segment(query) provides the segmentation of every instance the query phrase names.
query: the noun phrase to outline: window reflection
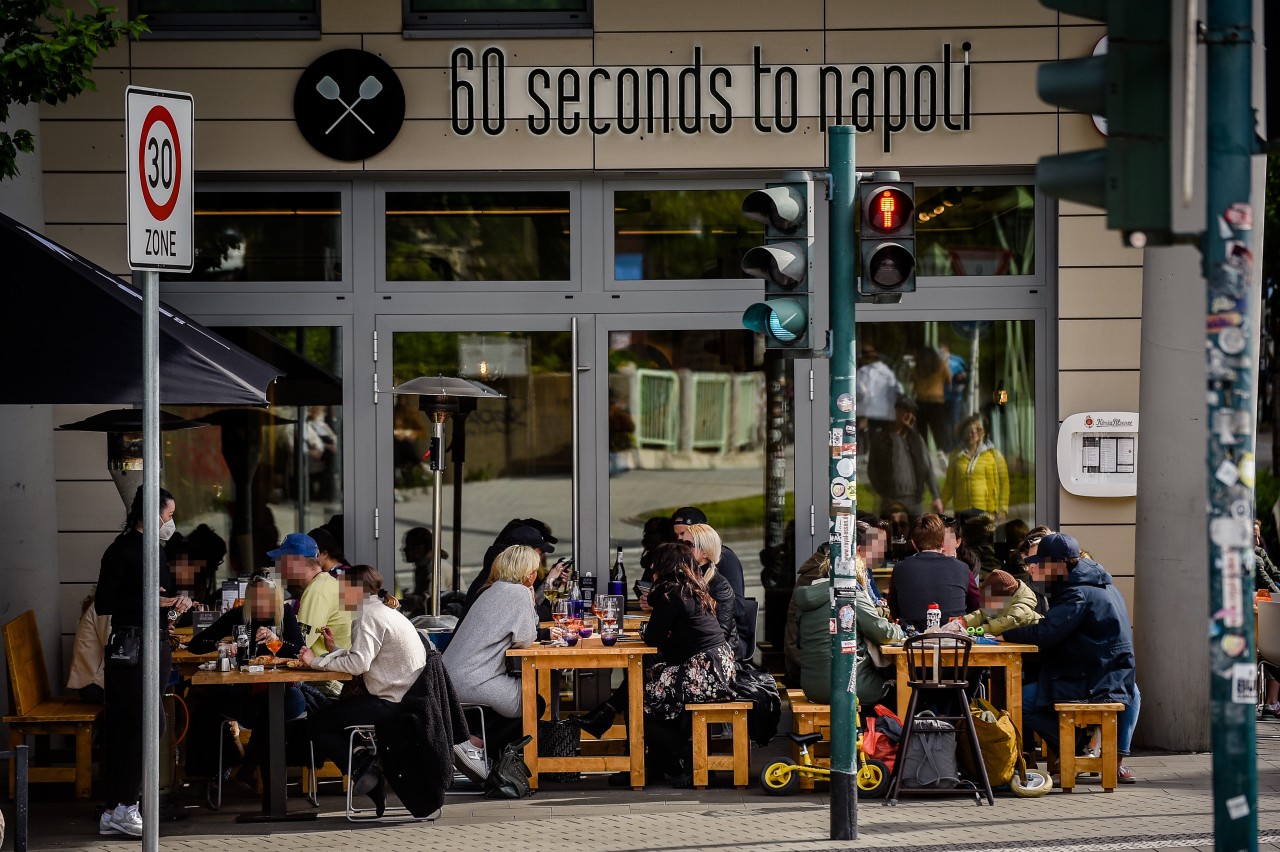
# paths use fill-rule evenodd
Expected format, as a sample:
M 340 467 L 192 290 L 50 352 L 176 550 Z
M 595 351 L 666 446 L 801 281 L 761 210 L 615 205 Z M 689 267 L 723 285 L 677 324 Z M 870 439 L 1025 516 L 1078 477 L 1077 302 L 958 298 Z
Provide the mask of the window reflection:
M 975 276 L 1031 275 L 1035 272 L 1034 215 L 1034 191 L 1031 185 L 947 186 L 942 187 L 916 185 L 916 231 L 918 274 L 922 276 Z
M 565 281 L 570 279 L 570 194 L 566 192 L 394 192 L 386 194 L 386 235 L 387 279 L 391 281 Z
M 640 190 L 614 192 L 614 232 L 615 280 L 736 279 L 746 277 L 741 268 L 742 257 L 749 248 L 763 240 L 763 225 L 748 220 L 741 215 L 742 190 Z

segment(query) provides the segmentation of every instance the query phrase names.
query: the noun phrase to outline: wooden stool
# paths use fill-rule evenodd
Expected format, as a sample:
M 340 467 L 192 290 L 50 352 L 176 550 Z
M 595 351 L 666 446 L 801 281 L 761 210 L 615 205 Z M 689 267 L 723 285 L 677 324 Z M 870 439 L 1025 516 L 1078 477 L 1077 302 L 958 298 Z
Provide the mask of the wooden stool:
M 692 713 L 693 739 L 693 784 L 696 789 L 705 789 L 708 785 L 709 770 L 733 770 L 734 786 L 742 790 L 748 786 L 749 764 L 749 744 L 746 725 L 751 702 L 742 701 L 707 704 L 687 704 L 684 708 Z M 731 754 L 708 754 L 708 732 L 707 725 L 711 723 L 730 723 L 732 727 Z
M 1118 771 L 1117 734 L 1118 716 L 1126 707 L 1121 703 L 1055 703 L 1054 707 L 1059 719 L 1059 756 L 1060 788 L 1066 792 L 1071 792 L 1075 785 L 1077 773 L 1093 771 L 1100 772 L 1104 792 L 1113 792 L 1117 785 Z M 1098 725 L 1101 729 L 1101 757 L 1080 757 L 1076 756 L 1075 739 L 1076 727 Z
M 792 732 L 799 735 L 814 733 L 821 733 L 825 742 L 817 744 L 809 751 L 816 765 L 826 767 L 830 766 L 829 755 L 830 731 L 830 705 L 810 702 L 806 697 L 802 689 L 789 689 L 787 693 L 792 715 Z M 800 790 L 813 790 L 814 779 L 807 775 L 800 775 Z M 793 745 L 793 761 L 799 762 L 799 746 Z M 823 746 L 824 756 L 819 757 L 817 751 L 819 746 Z

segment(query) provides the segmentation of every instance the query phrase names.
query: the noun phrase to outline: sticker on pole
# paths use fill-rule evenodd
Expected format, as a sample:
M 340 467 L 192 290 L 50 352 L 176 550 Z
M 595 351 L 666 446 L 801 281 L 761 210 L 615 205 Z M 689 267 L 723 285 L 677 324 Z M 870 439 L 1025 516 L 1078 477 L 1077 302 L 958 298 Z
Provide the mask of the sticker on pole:
M 194 262 L 193 237 L 193 128 L 194 116 L 193 99 L 190 94 L 129 86 L 126 93 L 127 109 L 126 163 L 128 211 L 128 258 L 131 269 L 139 271 L 192 271 Z

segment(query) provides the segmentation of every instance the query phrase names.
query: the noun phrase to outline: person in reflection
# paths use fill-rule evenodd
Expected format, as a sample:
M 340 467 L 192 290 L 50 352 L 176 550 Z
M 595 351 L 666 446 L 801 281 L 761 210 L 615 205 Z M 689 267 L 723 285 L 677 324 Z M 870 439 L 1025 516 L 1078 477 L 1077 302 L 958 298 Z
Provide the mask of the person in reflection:
M 895 417 L 894 404 L 903 391 L 901 384 L 891 368 L 884 362 L 874 346 L 868 342 L 861 345 L 856 381 L 856 411 L 862 431 L 860 438 L 864 445 L 869 444 L 870 437 L 878 430 L 892 427 Z
M 427 613 L 427 603 L 430 599 L 432 582 L 435 571 L 434 560 L 434 538 L 430 529 L 421 526 L 409 529 L 404 536 L 401 553 L 404 561 L 412 566 L 413 574 L 412 591 L 405 595 L 402 603 L 407 616 Z M 441 550 L 441 560 L 448 559 L 448 552 Z
M 927 432 L 932 432 L 935 447 L 942 453 L 949 452 L 954 441 L 950 430 L 948 405 L 946 401 L 946 392 L 951 380 L 951 372 L 947 362 L 933 346 L 922 346 L 916 352 L 911 375 L 916 400 L 919 406 L 917 427 L 922 438 L 927 437 Z
M 1009 510 L 1009 475 L 1005 458 L 986 437 L 986 432 L 981 416 L 976 414 L 962 419 L 956 430 L 961 444 L 951 453 L 941 495 L 944 502 L 956 510 L 976 508 L 994 516 L 997 522 L 1005 521 Z
M 938 482 L 922 435 L 915 428 L 919 407 L 913 399 L 903 396 L 895 402 L 896 421 L 891 427 L 880 429 L 872 435 L 867 471 L 869 480 L 879 496 L 881 508 L 896 503 L 904 505 L 911 516 L 918 516 L 923 510 L 922 496 L 926 488 L 933 497 L 932 510 L 940 513 L 943 508 Z

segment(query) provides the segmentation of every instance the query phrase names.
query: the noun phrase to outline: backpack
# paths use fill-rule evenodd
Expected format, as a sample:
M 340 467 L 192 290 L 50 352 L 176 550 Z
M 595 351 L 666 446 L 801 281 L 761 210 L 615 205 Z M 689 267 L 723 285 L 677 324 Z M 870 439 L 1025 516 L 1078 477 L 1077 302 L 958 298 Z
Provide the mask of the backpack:
M 748 713 L 747 723 L 748 735 L 752 741 L 761 746 L 767 745 L 777 733 L 781 715 L 781 700 L 773 675 L 755 668 L 752 663 L 737 663 L 735 678 L 731 686 L 736 700 L 751 701 L 752 706 Z
M 523 760 L 522 752 L 525 746 L 532 741 L 532 737 L 526 735 L 515 742 L 506 745 L 484 781 L 485 797 L 489 799 L 519 799 L 534 795 L 528 779 L 533 775 Z
M 939 719 L 930 711 L 917 712 L 913 722 L 910 745 L 905 755 L 900 754 L 901 763 L 901 782 L 905 787 L 952 788 L 958 785 L 956 753 L 956 731 L 953 724 Z

